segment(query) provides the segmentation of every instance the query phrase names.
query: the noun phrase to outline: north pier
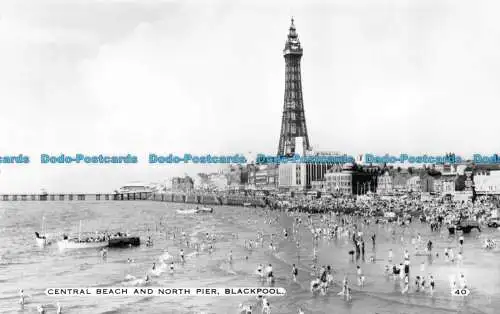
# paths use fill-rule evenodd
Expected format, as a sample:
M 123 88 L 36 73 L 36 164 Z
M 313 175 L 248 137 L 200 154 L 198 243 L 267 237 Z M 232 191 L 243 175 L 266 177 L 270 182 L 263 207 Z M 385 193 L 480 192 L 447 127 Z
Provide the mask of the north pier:
M 259 197 L 239 195 L 219 195 L 204 193 L 177 193 L 131 192 L 125 193 L 105 193 L 81 194 L 71 193 L 49 194 L 0 194 L 0 201 L 10 202 L 25 201 L 44 201 L 42 202 L 60 201 L 148 201 L 194 204 L 206 205 L 253 206 L 266 206 L 268 203 L 264 197 Z

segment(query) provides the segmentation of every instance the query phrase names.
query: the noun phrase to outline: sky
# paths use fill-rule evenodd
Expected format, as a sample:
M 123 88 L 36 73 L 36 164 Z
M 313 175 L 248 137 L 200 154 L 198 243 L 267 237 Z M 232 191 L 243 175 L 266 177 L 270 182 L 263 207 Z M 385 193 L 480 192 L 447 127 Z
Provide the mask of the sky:
M 109 192 L 130 181 L 161 182 L 172 176 L 207 171 L 214 168 L 178 165 L 148 165 L 147 153 L 236 154 L 275 153 L 278 145 L 284 90 L 284 61 L 282 53 L 292 15 L 303 47 L 302 74 L 305 112 L 310 142 L 315 150 L 331 150 L 353 154 L 441 154 L 452 151 L 462 155 L 499 152 L 495 136 L 500 133 L 498 121 L 500 93 L 500 21 L 497 17 L 500 7 L 499 1 L 429 0 L 329 0 L 248 1 L 109 0 L 1 0 L 0 8 L 0 156 L 24 154 L 32 157 L 29 165 L 0 165 L 0 193 L 38 192 L 42 187 L 51 192 Z M 136 154 L 141 162 L 135 165 L 41 165 L 38 158 L 42 154 Z

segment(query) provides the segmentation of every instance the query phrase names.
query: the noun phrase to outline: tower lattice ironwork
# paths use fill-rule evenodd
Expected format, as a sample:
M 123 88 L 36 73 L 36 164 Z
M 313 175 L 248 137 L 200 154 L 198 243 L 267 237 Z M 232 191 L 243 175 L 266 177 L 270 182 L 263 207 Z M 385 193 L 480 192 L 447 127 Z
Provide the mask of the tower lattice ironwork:
M 303 137 L 303 149 L 305 151 L 310 149 L 304 110 L 303 101 L 300 63 L 303 52 L 294 23 L 294 19 L 292 17 L 287 40 L 283 52 L 286 67 L 285 76 L 285 86 L 284 103 L 280 136 L 278 151 L 278 155 L 290 155 L 295 153 L 295 137 Z

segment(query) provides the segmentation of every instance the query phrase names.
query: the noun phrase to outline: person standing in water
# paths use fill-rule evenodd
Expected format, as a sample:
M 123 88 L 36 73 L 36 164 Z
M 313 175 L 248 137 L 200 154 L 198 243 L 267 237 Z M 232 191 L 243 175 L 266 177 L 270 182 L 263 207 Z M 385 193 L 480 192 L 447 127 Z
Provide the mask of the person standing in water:
M 263 271 L 263 265 L 261 264 L 259 264 L 257 268 L 257 274 L 260 276 L 261 280 L 264 276 Z
M 293 264 L 292 269 L 292 278 L 294 282 L 296 282 L 298 273 L 298 270 L 296 266 L 294 265 L 296 264 Z
M 268 302 L 267 298 L 263 298 L 262 301 L 262 314 L 271 314 L 271 309 L 269 301 Z
M 429 277 L 429 280 L 430 292 L 432 296 L 435 289 L 435 283 L 434 278 L 431 274 Z
M 182 262 L 184 263 L 185 261 L 184 252 L 182 248 L 180 251 L 180 257 Z
M 343 288 L 341 292 L 348 302 L 350 299 L 350 288 L 349 288 L 347 276 L 344 276 L 343 283 Z
M 421 280 L 420 276 L 416 276 L 415 283 L 415 289 L 417 293 L 418 291 L 419 293 L 421 284 Z
M 361 242 L 361 250 L 362 258 L 364 261 L 365 257 L 365 244 L 364 240 L 362 241 Z
M 407 275 L 405 275 L 404 280 L 404 288 L 403 286 L 402 294 L 404 294 L 408 292 L 409 290 L 409 276 Z
M 22 306 L 24 306 L 25 302 L 25 298 L 23 289 L 20 289 L 19 293 L 20 297 L 19 301 L 17 302 Z
M 271 264 L 269 264 L 266 270 L 268 279 L 269 284 L 270 282 L 271 284 L 274 279 L 273 274 L 273 269 Z
M 358 285 L 361 287 L 365 286 L 364 285 L 365 278 L 364 278 L 362 270 L 360 266 L 358 264 L 357 269 L 358 281 Z
M 460 275 L 459 280 L 460 288 L 463 289 L 467 289 L 467 282 L 463 273 L 461 274 Z

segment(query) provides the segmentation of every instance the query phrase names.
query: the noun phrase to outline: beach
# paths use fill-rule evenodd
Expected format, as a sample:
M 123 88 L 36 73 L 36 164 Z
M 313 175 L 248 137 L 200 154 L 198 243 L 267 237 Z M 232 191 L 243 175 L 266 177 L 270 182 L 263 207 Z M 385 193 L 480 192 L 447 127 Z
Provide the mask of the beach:
M 151 286 L 171 288 L 192 287 L 249 287 L 268 286 L 255 275 L 258 264 L 272 264 L 275 277 L 274 286 L 286 288 L 287 296 L 269 297 L 272 313 L 296 313 L 299 306 L 307 313 L 418 313 L 424 311 L 431 313 L 495 313 L 500 306 L 500 267 L 498 250 L 486 251 L 480 247 L 485 236 L 499 239 L 499 231 L 485 228 L 480 234 L 475 231 L 465 236 L 463 265 L 459 266 L 443 259 L 444 247 L 457 248 L 457 236 L 449 236 L 446 229 L 431 233 L 429 226 L 415 221 L 405 227 L 377 224 L 359 225 L 364 235 L 366 246 L 365 260 L 353 261 L 348 253 L 353 247 L 351 240 L 345 237 L 317 239 L 318 265 L 332 265 L 335 283 L 325 295 L 313 295 L 309 290 L 313 260 L 313 238 L 306 224 L 300 226 L 296 236 L 301 241 L 299 250 L 291 234 L 286 239 L 282 235 L 284 229 L 292 230 L 294 218 L 282 211 L 269 211 L 261 208 L 215 207 L 215 214 L 180 215 L 176 211 L 193 205 L 142 201 L 109 202 L 12 202 L 0 204 L 0 236 L 2 240 L 0 266 L 0 313 L 33 313 L 40 304 L 46 305 L 47 313 L 55 313 L 55 303 L 60 302 L 66 313 L 238 313 L 238 304 L 252 304 L 260 314 L 260 305 L 256 297 L 240 296 L 223 297 L 205 296 L 125 297 L 121 296 L 105 297 L 83 296 L 57 297 L 44 295 L 47 288 L 82 287 L 107 287 L 128 286 L 127 276 L 141 278 L 149 272 L 153 263 L 161 266 L 160 257 L 167 258 L 166 263 L 175 262 L 173 275 L 167 267 L 159 267 L 151 275 Z M 154 245 L 110 250 L 104 260 L 96 249 L 61 251 L 54 245 L 39 249 L 34 240 L 34 232 L 39 230 L 43 216 L 48 234 L 77 233 L 80 220 L 85 231 L 121 230 L 141 237 L 143 244 L 150 235 Z M 383 274 L 389 249 L 393 249 L 395 262 L 403 261 L 403 250 L 408 249 L 411 259 L 410 293 L 402 295 L 400 283 Z M 422 260 L 426 263 L 423 275 L 433 274 L 436 280 L 436 290 L 432 296 L 425 292 L 413 292 L 413 277 L 419 273 Z M 426 256 L 415 256 L 415 246 L 411 241 L 419 232 L 424 242 L 430 239 L 440 256 L 431 260 Z M 448 278 L 459 273 L 465 274 L 471 293 L 468 297 L 452 296 Z M 339 284 L 345 273 L 352 285 L 352 300 L 348 303 L 336 294 L 342 289 Z M 198 253 L 195 247 L 206 241 L 206 233 L 215 235 L 215 249 L 211 254 L 205 245 Z M 245 247 L 249 240 L 255 240 L 258 232 L 264 233 L 264 244 L 249 250 Z M 356 265 L 360 265 L 366 277 L 366 284 L 362 289 L 356 285 Z M 28 296 L 23 310 L 17 302 L 19 288 Z M 299 272 L 297 283 L 291 280 L 291 264 L 296 264 Z M 179 252 L 184 249 L 186 262 L 181 263 Z M 321 215 L 313 215 L 311 219 L 319 225 Z M 377 237 L 374 249 L 370 237 L 374 232 Z M 183 231 L 190 245 L 180 238 Z M 271 250 L 268 245 L 272 241 L 277 250 Z M 302 214 L 302 220 L 307 220 L 306 214 Z M 229 262 L 230 251 L 233 261 Z

